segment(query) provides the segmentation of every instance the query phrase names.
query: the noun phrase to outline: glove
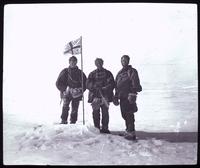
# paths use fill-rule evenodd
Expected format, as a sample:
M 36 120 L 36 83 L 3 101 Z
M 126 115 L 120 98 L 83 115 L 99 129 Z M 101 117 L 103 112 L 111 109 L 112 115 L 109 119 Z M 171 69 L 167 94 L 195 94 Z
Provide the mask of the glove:
M 136 102 L 136 100 L 137 94 L 133 93 L 129 93 L 128 96 L 128 100 L 130 104 L 132 104 Z
M 113 98 L 113 104 L 116 106 L 120 105 L 119 104 L 118 98 L 115 96 Z

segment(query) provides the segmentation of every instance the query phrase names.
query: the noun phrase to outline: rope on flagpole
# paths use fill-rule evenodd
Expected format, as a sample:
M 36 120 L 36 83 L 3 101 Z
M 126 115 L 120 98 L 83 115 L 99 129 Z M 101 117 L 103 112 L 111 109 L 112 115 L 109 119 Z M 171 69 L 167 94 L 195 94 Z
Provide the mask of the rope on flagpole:
M 84 96 L 83 83 L 83 63 L 82 50 L 83 46 L 82 48 L 82 36 L 80 37 L 81 39 L 80 38 L 81 42 L 81 66 L 82 74 L 81 72 L 82 76 L 82 99 L 83 113 L 83 126 L 85 123 L 85 118 L 84 114 L 85 116 L 84 111 Z

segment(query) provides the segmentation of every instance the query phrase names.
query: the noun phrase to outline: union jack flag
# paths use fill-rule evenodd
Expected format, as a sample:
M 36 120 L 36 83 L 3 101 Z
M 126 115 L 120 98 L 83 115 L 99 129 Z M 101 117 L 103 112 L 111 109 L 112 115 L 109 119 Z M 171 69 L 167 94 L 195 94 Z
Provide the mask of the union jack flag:
M 81 43 L 81 37 L 76 40 L 72 41 L 70 41 L 70 42 L 66 44 L 65 48 L 64 53 L 65 54 L 69 53 L 73 55 L 78 54 L 82 53 L 81 52 L 81 46 L 82 48 Z

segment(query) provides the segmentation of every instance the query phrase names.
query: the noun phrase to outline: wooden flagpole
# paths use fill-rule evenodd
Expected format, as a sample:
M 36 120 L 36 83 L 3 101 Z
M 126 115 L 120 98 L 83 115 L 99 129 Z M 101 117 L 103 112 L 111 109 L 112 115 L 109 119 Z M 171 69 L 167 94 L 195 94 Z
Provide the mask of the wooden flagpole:
M 82 99 L 83 113 L 83 126 L 85 123 L 85 117 L 84 114 L 85 116 L 84 111 L 84 96 L 83 83 L 83 62 L 82 49 L 83 48 L 82 45 L 82 36 L 80 37 L 81 43 L 81 68 L 82 74 L 81 72 L 82 76 Z

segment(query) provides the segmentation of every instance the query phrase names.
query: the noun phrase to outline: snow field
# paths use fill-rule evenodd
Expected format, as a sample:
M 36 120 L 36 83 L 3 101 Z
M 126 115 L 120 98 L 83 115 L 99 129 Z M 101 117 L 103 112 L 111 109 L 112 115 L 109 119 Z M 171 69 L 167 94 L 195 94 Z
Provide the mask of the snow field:
M 51 124 L 47 125 L 35 125 L 25 132 L 23 131 L 12 138 L 15 141 L 18 148 L 13 159 L 13 164 L 43 164 L 74 165 L 78 164 L 85 165 L 93 165 L 97 164 L 110 165 L 121 165 L 162 164 L 184 164 L 193 163 L 196 161 L 195 156 L 197 144 L 195 143 L 172 143 L 162 140 L 152 138 L 145 140 L 139 140 L 136 142 L 125 140 L 122 136 L 107 134 L 100 134 L 98 130 L 91 125 L 86 125 L 84 126 L 79 124 L 73 125 L 68 125 Z M 187 148 L 187 153 L 184 152 Z M 173 159 L 178 157 L 180 159 Z

